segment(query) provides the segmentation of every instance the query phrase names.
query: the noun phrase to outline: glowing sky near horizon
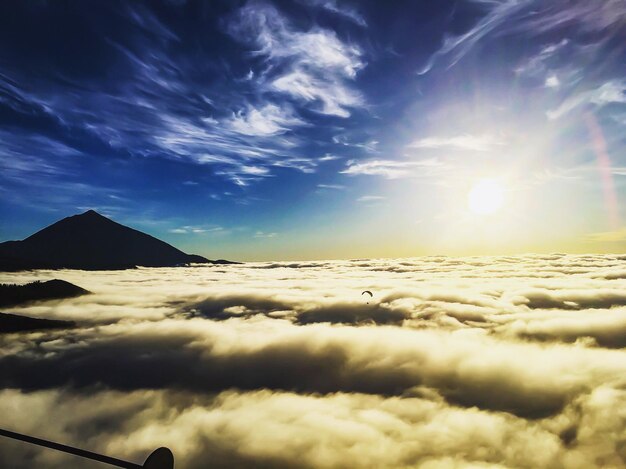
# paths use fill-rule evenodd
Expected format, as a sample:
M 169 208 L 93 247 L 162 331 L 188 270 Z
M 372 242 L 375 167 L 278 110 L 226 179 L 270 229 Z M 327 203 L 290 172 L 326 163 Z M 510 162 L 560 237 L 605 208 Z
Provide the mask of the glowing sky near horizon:
M 244 260 L 398 257 L 431 254 L 463 255 L 532 252 L 622 252 L 626 246 L 626 93 L 626 3 L 619 0 L 468 0 L 427 2 L 403 1 L 393 2 L 322 0 L 208 2 L 163 0 L 152 2 L 5 2 L 0 7 L 0 241 L 23 238 L 58 219 L 93 208 L 114 219 L 163 239 L 187 251 L 211 257 Z M 480 188 L 485 180 L 496 181 L 490 195 Z

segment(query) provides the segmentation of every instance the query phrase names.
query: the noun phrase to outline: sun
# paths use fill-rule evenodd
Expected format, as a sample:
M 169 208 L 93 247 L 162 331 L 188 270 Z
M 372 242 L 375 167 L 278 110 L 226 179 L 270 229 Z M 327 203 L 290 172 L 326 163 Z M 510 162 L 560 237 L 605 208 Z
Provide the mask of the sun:
M 481 179 L 472 186 L 467 197 L 469 210 L 473 213 L 479 215 L 489 215 L 495 213 L 503 206 L 505 199 L 505 193 L 504 186 L 496 180 L 492 179 Z

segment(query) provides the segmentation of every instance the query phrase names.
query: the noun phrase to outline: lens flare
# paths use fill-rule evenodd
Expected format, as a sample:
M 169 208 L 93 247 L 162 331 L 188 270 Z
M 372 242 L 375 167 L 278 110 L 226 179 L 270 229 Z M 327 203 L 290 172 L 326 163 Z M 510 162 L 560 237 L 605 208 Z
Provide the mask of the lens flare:
M 618 197 L 615 189 L 611 167 L 611 161 L 607 149 L 606 141 L 602 129 L 595 116 L 591 113 L 586 113 L 585 118 L 590 134 L 592 145 L 597 158 L 598 166 L 602 181 L 605 204 L 609 219 L 610 224 L 612 229 L 617 229 L 621 225 L 619 216 Z

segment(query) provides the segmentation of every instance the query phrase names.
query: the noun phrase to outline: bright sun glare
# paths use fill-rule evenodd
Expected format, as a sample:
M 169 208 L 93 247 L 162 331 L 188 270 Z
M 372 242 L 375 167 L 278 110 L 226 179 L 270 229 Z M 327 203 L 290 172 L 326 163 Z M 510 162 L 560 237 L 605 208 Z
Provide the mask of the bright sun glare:
M 504 203 L 505 193 L 503 185 L 498 181 L 491 179 L 481 179 L 472 186 L 468 194 L 468 207 L 472 213 L 480 215 L 488 215 L 494 213 L 500 209 Z

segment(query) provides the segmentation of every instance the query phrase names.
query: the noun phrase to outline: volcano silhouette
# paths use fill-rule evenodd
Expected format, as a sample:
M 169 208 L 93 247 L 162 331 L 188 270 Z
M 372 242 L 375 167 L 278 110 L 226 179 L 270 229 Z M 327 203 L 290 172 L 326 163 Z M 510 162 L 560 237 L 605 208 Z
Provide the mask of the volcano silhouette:
M 201 256 L 187 254 L 167 243 L 147 234 L 120 224 L 92 210 L 65 218 L 43 229 L 21 241 L 8 241 L 0 244 L 0 270 L 15 270 L 41 268 L 69 268 L 89 270 L 102 270 L 131 268 L 136 266 L 157 267 L 165 267 L 191 263 L 229 263 L 223 260 L 211 261 Z

